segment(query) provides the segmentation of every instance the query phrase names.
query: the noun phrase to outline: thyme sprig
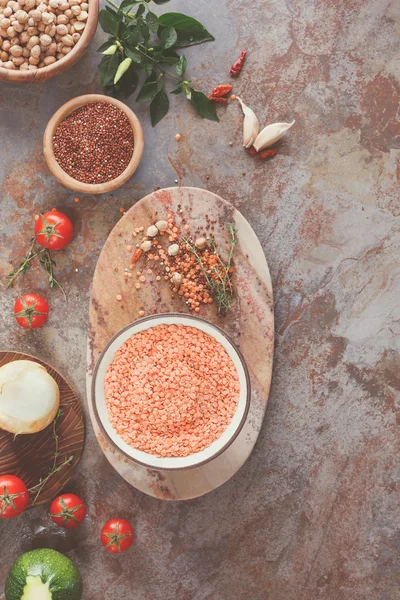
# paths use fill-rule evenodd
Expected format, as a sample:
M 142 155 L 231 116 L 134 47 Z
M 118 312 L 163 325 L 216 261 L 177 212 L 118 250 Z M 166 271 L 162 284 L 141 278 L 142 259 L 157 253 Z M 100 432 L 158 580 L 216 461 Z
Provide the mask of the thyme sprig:
M 53 462 L 46 477 L 39 480 L 39 483 L 32 487 L 28 490 L 30 494 L 34 494 L 33 500 L 31 501 L 31 505 L 34 505 L 43 490 L 45 486 L 52 476 L 60 471 L 63 467 L 72 463 L 74 456 L 72 455 L 68 457 L 66 456 L 61 464 L 57 465 L 57 460 L 60 455 L 59 448 L 59 436 L 57 432 L 57 424 L 63 413 L 63 409 L 61 407 L 58 411 L 56 416 L 53 421 L 52 430 L 52 436 L 55 441 L 55 450 L 53 454 Z
M 66 296 L 65 292 L 59 281 L 54 276 L 54 266 L 56 265 L 55 261 L 51 258 L 49 250 L 46 248 L 42 248 L 38 250 L 35 250 L 35 236 L 30 241 L 30 245 L 26 256 L 22 258 L 16 270 L 9 273 L 6 284 L 8 288 L 13 286 L 16 279 L 21 275 L 25 274 L 31 268 L 33 260 L 37 257 L 39 257 L 39 261 L 47 276 L 49 287 L 52 288 L 56 286 L 59 287 L 65 298 Z
M 224 315 L 230 308 L 232 304 L 234 295 L 233 286 L 231 278 L 232 270 L 232 264 L 234 251 L 237 244 L 237 231 L 232 223 L 228 223 L 227 227 L 230 237 L 230 245 L 227 262 L 223 261 L 219 248 L 217 246 L 213 237 L 208 238 L 208 242 L 215 256 L 218 257 L 219 265 L 207 270 L 200 255 L 194 244 L 185 238 L 181 238 L 190 251 L 195 257 L 197 262 L 200 266 L 208 287 L 216 303 L 219 315 Z

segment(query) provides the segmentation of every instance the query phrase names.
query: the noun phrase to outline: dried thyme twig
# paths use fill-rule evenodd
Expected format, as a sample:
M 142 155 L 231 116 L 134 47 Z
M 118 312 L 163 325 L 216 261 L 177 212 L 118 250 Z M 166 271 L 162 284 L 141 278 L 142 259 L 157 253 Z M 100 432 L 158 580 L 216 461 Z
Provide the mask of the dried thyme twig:
M 56 429 L 56 426 L 63 413 L 63 408 L 59 409 L 55 418 L 53 422 L 53 434 L 52 436 L 55 441 L 55 451 L 53 455 L 53 463 L 47 475 L 44 479 L 41 478 L 38 484 L 32 487 L 27 490 L 31 493 L 35 493 L 34 498 L 30 505 L 34 505 L 36 502 L 43 489 L 51 477 L 58 472 L 65 466 L 70 464 L 73 460 L 74 456 L 65 457 L 63 462 L 59 465 L 57 465 L 57 460 L 60 454 L 59 449 L 59 436 Z
M 233 299 L 233 287 L 231 279 L 233 252 L 237 244 L 237 231 L 232 223 L 228 223 L 227 227 L 230 237 L 230 248 L 226 264 L 222 259 L 219 250 L 214 240 L 211 236 L 208 240 L 213 252 L 218 259 L 220 264 L 219 268 L 213 267 L 210 274 L 205 267 L 201 257 L 196 248 L 189 240 L 182 238 L 189 250 L 196 258 L 197 263 L 200 265 L 202 273 L 205 278 L 207 285 L 217 304 L 218 314 L 223 315 L 230 309 Z

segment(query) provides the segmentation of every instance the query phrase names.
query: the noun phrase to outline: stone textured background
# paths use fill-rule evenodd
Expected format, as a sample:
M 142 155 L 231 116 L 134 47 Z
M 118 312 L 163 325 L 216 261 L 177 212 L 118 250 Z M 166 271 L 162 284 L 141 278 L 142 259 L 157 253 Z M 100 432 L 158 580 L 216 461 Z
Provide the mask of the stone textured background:
M 87 309 L 92 273 L 105 238 L 120 217 L 119 206 L 128 207 L 157 186 L 174 186 L 174 182 L 208 188 L 231 201 L 252 224 L 265 249 L 275 289 L 277 334 L 274 379 L 264 427 L 251 458 L 231 481 L 206 497 L 185 503 L 163 503 L 131 489 L 107 464 L 89 426 L 84 458 L 69 488 L 89 501 L 89 518 L 79 530 L 67 534 L 49 523 L 46 507 L 40 507 L 11 522 L 0 522 L 0 582 L 4 582 L 9 565 L 22 551 L 47 545 L 67 553 L 80 566 L 85 582 L 84 599 L 189 600 L 391 600 L 400 599 L 400 420 L 399 187 L 400 3 L 394 0 L 172 0 L 163 10 L 180 10 L 199 18 L 216 36 L 217 42 L 187 50 L 192 80 L 205 91 L 226 80 L 229 66 L 244 47 L 250 51 L 245 70 L 234 88 L 264 121 L 297 119 L 275 159 L 265 163 L 249 158 L 240 146 L 242 118 L 236 102 L 221 110 L 221 125 L 200 120 L 180 98 L 175 98 L 170 116 L 153 130 L 145 107 L 129 102 L 143 120 L 146 142 L 144 158 L 134 179 L 111 197 L 83 197 L 79 203 L 48 174 L 42 155 L 42 135 L 48 119 L 62 103 L 79 94 L 99 91 L 96 48 L 104 39 L 99 30 L 89 52 L 73 70 L 39 87 L 0 86 L 1 184 L 0 267 L 3 277 L 22 253 L 31 234 L 33 213 L 56 206 L 74 218 L 76 238 L 56 267 L 68 290 L 68 304 L 56 290 L 49 295 L 53 312 L 45 329 L 30 333 L 18 328 L 11 315 L 16 291 L 45 288 L 42 275 L 32 271 L 14 292 L 1 289 L 1 348 L 31 352 L 53 363 L 73 382 L 85 401 L 85 376 Z M 124 556 L 114 557 L 103 551 L 97 539 L 104 520 L 117 515 L 131 519 L 138 535 L 133 549 Z M 183 137 L 179 145 L 173 139 L 178 130 Z

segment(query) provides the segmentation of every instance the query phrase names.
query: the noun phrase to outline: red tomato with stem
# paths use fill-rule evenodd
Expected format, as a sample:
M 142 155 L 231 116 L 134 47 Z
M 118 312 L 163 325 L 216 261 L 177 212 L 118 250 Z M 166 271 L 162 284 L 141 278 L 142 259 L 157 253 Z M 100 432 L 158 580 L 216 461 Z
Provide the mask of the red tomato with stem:
M 21 514 L 27 507 L 29 500 L 29 492 L 24 482 L 19 477 L 11 475 L 0 475 L 0 518 L 5 519 L 13 518 Z
M 108 521 L 104 526 L 101 532 L 101 542 L 110 553 L 120 553 L 129 549 L 134 540 L 134 531 L 129 522 L 123 519 L 114 518 Z
M 53 210 L 40 215 L 38 220 L 36 221 L 34 230 L 36 241 L 42 246 L 50 250 L 60 250 L 65 248 L 70 242 L 73 236 L 73 226 L 71 220 L 64 214 L 56 210 Z
M 74 494 L 67 493 L 59 496 L 53 501 L 50 507 L 50 515 L 54 523 L 66 529 L 70 529 L 77 528 L 84 521 L 87 511 L 86 506 L 80 498 Z
M 44 325 L 48 317 L 49 307 L 47 301 L 42 297 L 34 293 L 31 293 L 18 297 L 14 305 L 14 315 L 18 324 L 24 328 L 31 329 L 35 329 Z

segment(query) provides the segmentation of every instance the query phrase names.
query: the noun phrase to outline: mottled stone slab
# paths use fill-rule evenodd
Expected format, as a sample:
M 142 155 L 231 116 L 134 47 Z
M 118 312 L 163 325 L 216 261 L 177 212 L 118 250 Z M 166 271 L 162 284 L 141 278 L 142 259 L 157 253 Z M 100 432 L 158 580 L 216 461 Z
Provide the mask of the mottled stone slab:
M 216 488 L 233 476 L 250 455 L 259 434 L 267 404 L 271 379 L 274 339 L 273 294 L 268 266 L 261 246 L 254 232 L 246 220 L 232 205 L 213 193 L 200 189 L 185 187 L 156 191 L 135 204 L 122 218 L 110 234 L 99 257 L 93 281 L 90 305 L 90 321 L 88 339 L 88 370 L 87 383 L 89 399 L 91 392 L 91 375 L 97 359 L 108 340 L 123 327 L 138 318 L 139 310 L 144 308 L 146 315 L 163 312 L 188 312 L 187 306 L 179 296 L 174 297 L 167 283 L 144 285 L 137 291 L 135 287 L 136 278 L 124 278 L 124 269 L 129 263 L 128 245 L 134 245 L 140 238 L 133 238 L 133 229 L 142 226 L 146 227 L 172 213 L 178 226 L 184 221 L 188 223 L 193 234 L 210 221 L 215 237 L 226 251 L 228 241 L 226 225 L 232 221 L 238 231 L 239 243 L 235 251 L 235 303 L 225 317 L 218 317 L 215 305 L 206 306 L 199 315 L 223 328 L 241 349 L 249 369 L 252 388 L 251 406 L 247 420 L 239 436 L 225 453 L 206 465 L 193 469 L 176 472 L 149 470 L 129 460 L 109 445 L 100 431 L 89 402 L 89 410 L 98 441 L 108 460 L 127 482 L 144 492 L 160 499 L 177 500 L 198 497 Z M 117 295 L 122 295 L 122 301 L 115 300 Z

